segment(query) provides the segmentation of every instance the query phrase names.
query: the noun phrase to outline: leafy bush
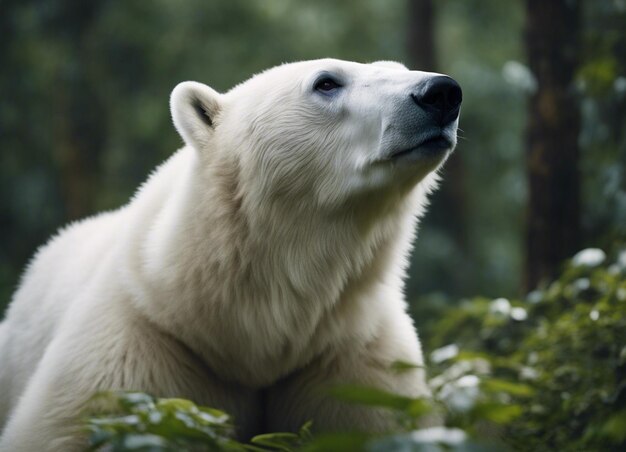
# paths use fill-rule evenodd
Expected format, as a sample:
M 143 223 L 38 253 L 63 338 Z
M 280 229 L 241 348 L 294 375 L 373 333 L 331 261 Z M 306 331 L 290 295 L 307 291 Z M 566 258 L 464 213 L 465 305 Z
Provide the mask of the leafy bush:
M 431 369 L 436 371 L 449 362 L 458 367 L 469 357 L 483 359 L 489 368 L 487 374 L 500 383 L 519 385 L 515 390 L 511 387 L 500 396 L 498 409 L 491 413 L 479 409 L 471 412 L 470 421 L 476 422 L 482 414 L 487 418 L 500 411 L 505 412 L 500 433 L 513 448 L 525 450 L 625 450 L 626 444 L 626 282 L 626 251 L 621 251 L 610 264 L 603 251 L 589 248 L 578 253 L 566 267 L 561 277 L 543 290 L 530 293 L 525 300 L 510 301 L 503 299 L 489 300 L 480 298 L 464 302 L 447 313 L 433 326 L 432 346 L 446 346 L 433 352 Z M 436 359 L 449 349 L 447 359 Z
M 303 426 L 299 433 L 280 433 L 259 435 L 252 439 L 252 444 L 241 444 L 233 439 L 234 429 L 228 414 L 216 409 L 196 406 L 193 402 L 182 399 L 159 399 L 143 393 L 135 392 L 121 392 L 119 393 L 103 393 L 96 396 L 97 402 L 109 407 L 105 413 L 93 417 L 88 420 L 87 428 L 90 433 L 91 450 L 124 451 L 128 450 L 141 451 L 271 451 L 292 450 L 300 447 L 312 437 L 309 430 L 310 424 Z
M 230 451 L 268 452 L 273 451 L 289 452 L 299 450 L 310 452 L 335 452 L 366 450 L 376 451 L 411 450 L 440 451 L 444 450 L 467 451 L 474 447 L 463 430 L 440 427 L 421 429 L 416 428 L 418 421 L 432 410 L 432 405 L 425 400 L 408 398 L 371 388 L 347 386 L 335 388 L 333 392 L 340 399 L 350 402 L 394 409 L 408 432 L 378 436 L 359 433 L 344 433 L 313 436 L 310 431 L 311 423 L 305 424 L 298 433 L 281 432 L 256 435 L 247 445 L 232 439 L 233 429 L 229 416 L 225 413 L 211 408 L 199 407 L 185 399 L 158 399 L 143 393 L 132 392 L 104 393 L 97 396 L 113 408 L 88 420 L 87 427 L 90 434 L 90 450 L 105 451 Z
M 298 433 L 274 433 L 259 435 L 246 444 L 233 440 L 230 419 L 225 413 L 178 399 L 159 399 L 136 393 L 109 395 L 115 402 L 115 409 L 107 414 L 91 418 L 88 423 L 93 450 L 167 450 L 322 451 L 366 450 L 370 451 L 569 450 L 626 450 L 626 262 L 626 251 L 618 252 L 610 265 L 602 250 L 588 249 L 578 253 L 566 267 L 561 277 L 542 290 L 533 292 L 523 300 L 475 298 L 445 309 L 430 327 L 427 343 L 430 350 L 429 369 L 433 400 L 413 399 L 370 388 L 346 386 L 335 388 L 332 395 L 347 402 L 390 408 L 396 412 L 403 430 L 385 435 L 354 434 L 312 435 L 308 424 Z M 443 427 L 420 428 L 420 423 L 428 416 L 441 418 Z M 394 370 L 400 372 L 412 366 L 398 362 Z
M 97 401 L 110 407 L 105 414 L 89 419 L 88 428 L 91 433 L 90 441 L 93 450 L 243 450 L 231 439 L 234 429 L 227 414 L 215 409 L 200 407 L 185 399 L 158 399 L 143 393 L 128 392 L 118 394 L 110 393 L 98 394 Z

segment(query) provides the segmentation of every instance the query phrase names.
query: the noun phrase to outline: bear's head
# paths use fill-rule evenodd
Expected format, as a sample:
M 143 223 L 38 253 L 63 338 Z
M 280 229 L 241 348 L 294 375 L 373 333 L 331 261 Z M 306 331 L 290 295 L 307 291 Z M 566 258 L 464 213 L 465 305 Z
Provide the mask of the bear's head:
M 223 94 L 197 82 L 183 82 L 174 89 L 170 100 L 174 123 L 186 144 L 194 148 L 206 164 L 221 167 L 225 164 L 240 171 L 241 190 L 258 202 L 278 201 L 285 206 L 314 206 L 323 210 L 341 209 L 352 203 L 404 195 L 419 183 L 430 184 L 434 178 L 430 176 L 445 160 L 456 144 L 456 135 L 462 94 L 459 85 L 449 77 L 439 74 L 408 70 L 403 64 L 392 62 L 362 64 L 331 59 L 324 59 L 282 65 L 259 74 Z

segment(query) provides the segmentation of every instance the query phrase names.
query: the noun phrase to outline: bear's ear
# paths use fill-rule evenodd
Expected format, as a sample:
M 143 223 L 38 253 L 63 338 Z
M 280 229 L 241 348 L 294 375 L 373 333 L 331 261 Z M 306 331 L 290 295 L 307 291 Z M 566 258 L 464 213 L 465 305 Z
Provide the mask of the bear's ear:
M 403 64 L 398 62 L 392 61 L 378 61 L 371 63 L 374 65 L 388 68 L 392 69 L 403 70 L 408 70 L 408 68 Z
M 182 82 L 175 87 L 171 94 L 170 105 L 174 125 L 186 144 L 200 149 L 208 143 L 214 131 L 216 117 L 220 110 L 220 94 L 206 85 L 195 82 Z

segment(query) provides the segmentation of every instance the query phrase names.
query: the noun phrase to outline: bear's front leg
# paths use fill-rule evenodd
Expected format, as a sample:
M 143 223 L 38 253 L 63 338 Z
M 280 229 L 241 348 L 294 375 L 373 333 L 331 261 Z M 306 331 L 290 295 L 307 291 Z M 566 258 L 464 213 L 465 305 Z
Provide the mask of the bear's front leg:
M 160 397 L 177 397 L 190 399 L 198 404 L 222 409 L 235 417 L 239 437 L 246 438 L 258 432 L 260 423 L 258 397 L 254 391 L 233 383 L 222 382 L 186 347 L 171 336 L 128 309 L 121 315 L 104 315 L 107 310 L 110 314 L 117 306 L 102 305 L 76 312 L 61 325 L 59 335 L 52 340 L 0 437 L 0 452 L 83 451 L 87 446 L 87 437 L 84 427 L 85 418 L 91 410 L 90 400 L 97 392 L 114 390 L 142 391 Z
M 383 432 L 394 428 L 394 416 L 389 410 L 351 404 L 340 401 L 328 394 L 328 389 L 334 386 L 347 384 L 371 387 L 410 397 L 429 397 L 430 393 L 426 381 L 421 348 L 410 317 L 404 312 L 392 314 L 382 321 L 375 336 L 369 342 L 344 341 L 301 369 L 277 383 L 268 391 L 266 417 L 268 431 L 297 431 L 305 422 L 312 420 L 314 431 L 345 431 Z M 419 367 L 400 372 L 391 367 L 398 361 L 414 364 Z

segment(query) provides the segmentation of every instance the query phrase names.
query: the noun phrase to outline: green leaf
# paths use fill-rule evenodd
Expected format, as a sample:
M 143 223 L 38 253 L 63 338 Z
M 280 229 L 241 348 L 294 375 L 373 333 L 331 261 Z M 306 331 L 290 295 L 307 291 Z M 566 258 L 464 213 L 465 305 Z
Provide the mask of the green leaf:
M 193 411 L 197 410 L 197 406 L 192 402 L 188 400 L 176 398 L 170 398 L 168 399 L 160 399 L 157 403 L 157 407 L 172 411 L 176 410 L 183 411 Z
M 341 452 L 352 451 L 356 452 L 365 450 L 370 436 L 362 433 L 337 433 L 333 434 L 326 434 L 318 436 L 302 450 L 306 452 Z
M 242 446 L 244 451 L 255 452 L 268 452 L 268 449 L 262 447 L 258 447 L 251 444 L 245 444 Z
M 287 433 L 270 433 L 258 435 L 251 439 L 251 443 L 272 448 L 286 452 L 292 452 L 301 442 L 298 434 L 285 432 Z
M 377 407 L 381 407 L 404 411 L 410 407 L 415 399 L 399 395 L 375 388 L 351 385 L 339 385 L 330 389 L 330 394 L 334 397 L 340 400 L 351 403 Z
M 124 437 L 123 446 L 125 450 L 166 450 L 168 445 L 166 440 L 159 436 L 151 434 L 129 434 Z
M 482 388 L 486 391 L 491 392 L 503 392 L 520 397 L 529 397 L 533 395 L 534 391 L 530 386 L 520 383 L 516 383 L 504 380 L 491 378 L 492 379 L 484 379 L 481 383 Z
M 417 369 L 424 369 L 424 365 L 419 365 L 403 361 L 394 361 L 391 366 L 390 369 L 393 371 L 400 373 L 406 372 Z
M 409 406 L 404 410 L 411 418 L 416 419 L 424 416 L 429 413 L 433 410 L 433 403 L 425 399 L 413 399 Z
M 472 414 L 476 417 L 482 419 L 486 419 L 498 424 L 507 424 L 520 416 L 523 410 L 521 406 L 513 404 L 506 404 L 508 405 L 493 403 L 483 403 L 478 405 L 473 409 Z
M 300 429 L 298 434 L 303 441 L 310 441 L 313 437 L 311 430 L 313 423 L 313 421 L 309 420 L 305 424 L 304 423 Z
M 601 428 L 599 432 L 603 436 L 608 437 L 620 443 L 626 441 L 626 411 L 621 411 L 612 415 L 611 415 Z

